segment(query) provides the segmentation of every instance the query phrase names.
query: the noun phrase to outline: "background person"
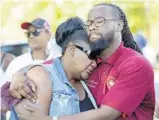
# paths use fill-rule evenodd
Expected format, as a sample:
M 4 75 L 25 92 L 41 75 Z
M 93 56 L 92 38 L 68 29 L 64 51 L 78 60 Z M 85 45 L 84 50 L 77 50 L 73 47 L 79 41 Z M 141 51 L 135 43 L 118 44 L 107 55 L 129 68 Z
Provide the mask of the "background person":
M 54 43 L 52 39 L 50 27 L 49 23 L 45 20 L 41 18 L 37 18 L 31 22 L 25 22 L 21 24 L 21 28 L 27 31 L 24 33 L 26 34 L 28 41 L 29 46 L 31 50 L 31 51 L 19 56 L 11 62 L 6 71 L 2 77 L 1 82 L 2 80 L 1 86 L 7 81 L 12 79 L 12 75 L 18 71 L 22 68 L 31 64 L 36 64 L 43 63 L 43 62 L 57 57 L 61 55 L 61 49 L 58 45 Z M 50 47 L 51 46 L 53 47 Z

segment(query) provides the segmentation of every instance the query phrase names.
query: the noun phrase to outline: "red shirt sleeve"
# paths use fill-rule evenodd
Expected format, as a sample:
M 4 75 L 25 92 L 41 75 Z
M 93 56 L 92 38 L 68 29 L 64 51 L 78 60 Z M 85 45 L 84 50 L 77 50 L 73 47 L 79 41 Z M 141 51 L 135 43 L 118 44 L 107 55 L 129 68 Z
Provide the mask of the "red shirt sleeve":
M 150 87 L 153 87 L 154 79 L 153 80 L 154 75 L 152 67 L 148 62 L 143 59 L 139 58 L 133 58 L 128 60 L 121 65 L 118 70 L 119 71 L 119 75 L 114 86 L 113 85 L 105 96 L 102 102 L 103 105 L 107 105 L 115 109 L 119 110 L 119 111 L 128 115 L 129 115 L 134 112 L 137 107 L 141 104 Z

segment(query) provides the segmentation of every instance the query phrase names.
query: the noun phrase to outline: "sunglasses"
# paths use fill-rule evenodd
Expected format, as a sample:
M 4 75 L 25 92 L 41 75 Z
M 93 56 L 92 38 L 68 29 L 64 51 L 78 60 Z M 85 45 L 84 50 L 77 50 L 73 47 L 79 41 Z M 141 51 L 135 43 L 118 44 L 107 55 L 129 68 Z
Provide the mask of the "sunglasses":
M 87 54 L 87 55 L 90 60 L 94 60 L 97 59 L 98 55 L 99 57 L 99 52 L 97 51 L 93 51 L 91 52 L 87 50 L 84 50 L 84 48 L 80 46 L 76 45 L 74 45 L 74 46 L 82 51 Z
M 39 35 L 42 30 L 38 29 L 34 29 L 36 30 L 34 32 L 30 31 L 25 32 L 25 33 L 28 38 L 32 35 L 36 37 L 36 36 L 40 36 Z

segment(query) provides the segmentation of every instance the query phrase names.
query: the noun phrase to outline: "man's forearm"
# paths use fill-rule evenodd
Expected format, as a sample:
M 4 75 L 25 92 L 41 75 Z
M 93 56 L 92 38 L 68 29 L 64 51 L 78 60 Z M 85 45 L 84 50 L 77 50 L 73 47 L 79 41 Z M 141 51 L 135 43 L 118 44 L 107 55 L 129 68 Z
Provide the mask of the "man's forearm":
M 60 117 L 59 120 L 111 120 L 108 116 L 107 118 L 105 114 L 104 116 L 100 109 L 97 110 L 92 110 L 85 112 L 84 112 L 77 114 L 69 116 Z
M 84 112 L 83 112 L 73 115 L 61 117 L 59 117 L 59 120 L 114 120 L 118 118 L 119 118 L 119 117 L 121 114 L 121 112 L 113 108 L 106 105 L 101 105 L 101 107 L 99 109 L 91 110 Z
M 86 112 L 82 112 L 77 114 L 66 116 L 58 117 L 58 120 L 114 120 L 110 118 L 105 116 L 104 114 L 100 112 L 102 110 L 98 109 L 96 110 L 90 110 Z M 46 119 L 44 120 L 57 120 L 53 118 L 55 117 L 48 116 L 44 118 Z
M 84 112 L 79 113 L 74 115 L 69 116 L 59 117 L 59 120 L 112 120 L 117 119 L 120 115 L 121 113 L 114 109 L 104 105 L 104 107 L 102 107 L 99 109 L 91 110 Z

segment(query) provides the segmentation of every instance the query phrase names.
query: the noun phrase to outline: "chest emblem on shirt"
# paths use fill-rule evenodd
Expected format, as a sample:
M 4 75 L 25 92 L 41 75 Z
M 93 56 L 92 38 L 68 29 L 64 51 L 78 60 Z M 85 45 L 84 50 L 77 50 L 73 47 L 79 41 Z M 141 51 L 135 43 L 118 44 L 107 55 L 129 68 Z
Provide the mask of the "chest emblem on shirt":
M 108 91 L 113 85 L 114 87 L 115 81 L 115 77 L 111 76 L 106 77 L 105 75 L 105 79 L 103 76 L 103 84 L 104 82 L 103 90 L 103 94 L 106 93 L 107 89 Z
M 115 81 L 115 77 L 111 76 L 108 76 L 107 80 L 106 81 L 108 89 L 110 89 L 113 85 L 114 87 Z

